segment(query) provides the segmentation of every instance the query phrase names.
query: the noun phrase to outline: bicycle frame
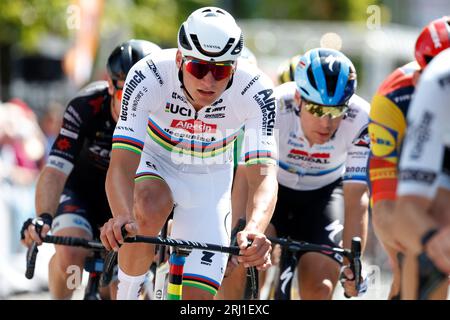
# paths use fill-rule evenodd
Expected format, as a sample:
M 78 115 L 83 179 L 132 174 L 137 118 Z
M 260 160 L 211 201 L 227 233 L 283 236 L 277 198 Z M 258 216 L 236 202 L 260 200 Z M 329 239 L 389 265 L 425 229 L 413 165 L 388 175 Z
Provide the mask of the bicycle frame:
M 332 252 L 340 254 L 347 258 L 350 262 L 350 267 L 355 276 L 355 284 L 358 291 L 359 289 L 362 269 L 361 258 L 361 239 L 357 237 L 352 238 L 351 250 L 347 249 L 322 245 L 313 244 L 301 241 L 295 241 L 288 238 L 268 238 L 272 243 L 276 243 L 282 245 L 282 254 L 280 262 L 280 272 L 279 279 L 275 293 L 275 300 L 290 300 L 291 296 L 291 289 L 293 276 L 298 262 L 297 255 L 299 251 L 316 252 L 322 253 L 325 252 Z

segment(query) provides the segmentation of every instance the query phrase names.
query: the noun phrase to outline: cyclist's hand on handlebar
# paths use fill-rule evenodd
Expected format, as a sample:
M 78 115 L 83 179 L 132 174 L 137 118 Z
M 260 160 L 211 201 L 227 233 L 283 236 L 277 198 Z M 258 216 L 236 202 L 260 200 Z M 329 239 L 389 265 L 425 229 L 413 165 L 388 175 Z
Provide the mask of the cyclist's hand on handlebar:
M 425 251 L 428 256 L 433 262 L 438 269 L 445 273 L 450 273 L 450 227 L 448 226 L 438 231 L 425 245 Z
M 100 240 L 107 250 L 113 250 L 118 251 L 120 246 L 123 242 L 123 238 L 121 229 L 125 224 L 125 230 L 127 231 L 127 235 L 132 236 L 137 235 L 137 225 L 135 221 L 130 218 L 124 217 L 118 217 L 114 218 L 110 218 L 103 226 L 100 230 Z
M 271 266 L 271 243 L 266 237 L 263 233 L 243 230 L 237 234 L 237 243 L 240 248 L 240 254 L 238 258 L 239 263 L 243 263 L 244 267 L 248 267 L 255 266 L 259 270 L 265 270 Z M 249 245 L 251 240 L 251 245 Z
M 355 281 L 354 280 L 354 275 L 349 265 L 342 267 L 340 278 L 340 282 L 344 289 L 344 294 L 347 298 L 360 296 L 366 292 L 367 290 L 367 279 L 365 279 L 361 278 L 359 291 L 357 290 Z
M 40 245 L 42 244 L 42 240 L 47 234 L 51 230 L 52 219 L 51 215 L 45 214 L 37 218 L 32 219 L 30 218 L 25 221 L 20 232 L 21 236 L 21 242 L 25 247 L 30 247 L 33 241 Z M 36 224 L 38 224 L 41 231 L 39 235 L 36 229 Z

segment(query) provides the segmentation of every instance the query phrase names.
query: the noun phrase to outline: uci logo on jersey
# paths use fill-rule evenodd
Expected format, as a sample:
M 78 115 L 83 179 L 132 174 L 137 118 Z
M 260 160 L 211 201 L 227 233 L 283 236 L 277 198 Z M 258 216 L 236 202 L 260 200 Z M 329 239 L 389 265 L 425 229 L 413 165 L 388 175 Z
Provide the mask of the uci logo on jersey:
M 191 117 L 192 115 L 192 110 L 185 107 L 180 107 L 179 105 L 175 105 L 171 103 L 168 102 L 166 103 L 165 112 L 167 112 L 175 114 L 179 114 L 183 116 Z

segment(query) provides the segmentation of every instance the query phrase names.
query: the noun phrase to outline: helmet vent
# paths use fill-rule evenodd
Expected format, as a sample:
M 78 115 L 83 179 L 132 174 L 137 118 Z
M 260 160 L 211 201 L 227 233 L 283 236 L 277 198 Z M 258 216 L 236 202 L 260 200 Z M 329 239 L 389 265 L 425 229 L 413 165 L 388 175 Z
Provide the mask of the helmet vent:
M 214 58 L 219 57 L 225 54 L 231 47 L 235 39 L 234 38 L 230 38 L 224 48 L 219 52 L 214 53 L 214 52 L 207 51 L 202 48 L 198 39 L 197 35 L 193 34 L 191 34 L 191 38 L 194 45 L 199 52 L 206 56 Z
M 240 54 L 241 50 L 242 52 L 243 46 L 243 41 L 244 43 L 242 32 L 239 40 L 237 44 L 233 50 L 232 50 L 231 54 L 233 55 Z
M 192 48 L 188 41 L 186 33 L 183 25 L 182 24 L 179 34 L 179 42 L 182 47 L 188 50 L 192 50 Z
M 316 82 L 314 76 L 312 72 L 312 67 L 310 66 L 307 71 L 307 73 L 308 79 L 311 85 L 314 89 L 318 90 Z

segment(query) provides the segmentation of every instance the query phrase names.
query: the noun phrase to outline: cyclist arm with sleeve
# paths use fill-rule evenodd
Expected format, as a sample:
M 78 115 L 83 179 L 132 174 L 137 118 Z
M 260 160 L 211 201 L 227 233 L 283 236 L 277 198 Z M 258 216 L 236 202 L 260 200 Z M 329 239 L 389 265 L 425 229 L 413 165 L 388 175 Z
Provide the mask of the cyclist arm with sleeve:
M 369 104 L 361 99 L 358 103 L 359 110 L 355 118 L 352 122 L 352 131 L 356 133 L 350 141 L 348 141 L 346 167 L 346 171 L 343 178 L 344 206 L 344 215 L 343 246 L 350 249 L 352 238 L 356 236 L 361 237 L 362 252 L 364 251 L 367 235 L 368 222 L 367 171 L 367 167 L 370 151 L 370 143 L 368 131 L 368 118 Z
M 140 160 L 140 156 L 143 148 L 147 125 L 151 104 L 159 94 L 159 85 L 152 90 L 152 80 L 148 76 L 141 79 L 139 75 L 143 74 L 141 70 L 146 70 L 147 66 L 145 58 L 139 63 L 135 64 L 129 72 L 123 88 L 123 96 L 121 104 L 121 113 L 114 132 L 112 147 L 111 158 L 107 174 L 105 186 L 108 200 L 113 216 L 102 228 L 100 238 L 102 242 L 109 251 L 111 249 L 118 250 L 119 244 L 123 242 L 123 238 L 121 232 L 121 227 L 125 225 L 126 231 L 133 235 L 137 230 L 133 213 L 134 178 Z M 136 106 L 133 105 L 134 115 L 130 115 L 131 101 L 138 101 Z M 137 95 L 141 95 L 140 99 L 136 99 Z
M 253 95 L 252 100 L 256 97 L 260 97 L 258 105 L 254 103 L 249 105 L 247 119 L 245 123 L 244 150 L 244 159 L 246 167 L 245 171 L 248 183 L 248 195 L 246 211 L 247 224 L 243 231 L 237 234 L 238 243 L 242 250 L 238 261 L 246 266 L 255 266 L 260 270 L 264 270 L 271 265 L 270 258 L 271 245 L 269 240 L 265 237 L 264 232 L 270 222 L 275 206 L 278 188 L 276 175 L 277 171 L 276 162 L 276 142 L 274 136 L 275 132 L 274 128 L 276 112 L 275 108 L 276 104 L 272 89 L 264 89 Z M 252 245 L 247 248 L 248 240 L 252 240 Z
M 368 215 L 367 178 L 367 171 L 366 166 L 369 154 L 369 150 L 367 121 L 367 115 L 365 115 L 365 124 L 361 127 L 355 139 L 352 140 L 348 151 L 343 190 L 344 194 L 344 214 L 343 247 L 350 248 L 352 238 L 356 236 L 361 237 L 361 251 L 364 252 L 367 237 L 368 221 Z M 343 284 L 345 291 L 348 296 L 358 296 L 359 294 L 355 287 L 354 276 L 348 265 L 349 261 L 344 262 L 345 267 L 343 273 L 346 279 Z M 366 288 L 360 288 L 363 293 Z
M 68 177 L 73 169 L 75 161 L 81 151 L 85 137 L 85 129 L 94 112 L 92 108 L 87 103 L 86 98 L 82 97 L 78 97 L 70 101 L 67 108 L 64 113 L 62 126 L 60 132 L 53 145 L 46 165 L 39 176 L 36 187 L 35 200 L 36 215 L 40 216 L 44 214 L 48 214 L 53 217 L 57 210 L 62 192 Z M 25 243 L 30 244 L 32 240 L 41 244 L 41 240 L 38 236 L 33 225 L 30 225 L 25 233 Z M 44 237 L 49 231 L 51 227 L 51 221 L 47 220 L 42 229 L 41 237 Z

